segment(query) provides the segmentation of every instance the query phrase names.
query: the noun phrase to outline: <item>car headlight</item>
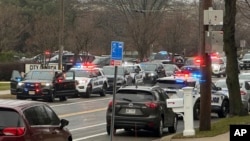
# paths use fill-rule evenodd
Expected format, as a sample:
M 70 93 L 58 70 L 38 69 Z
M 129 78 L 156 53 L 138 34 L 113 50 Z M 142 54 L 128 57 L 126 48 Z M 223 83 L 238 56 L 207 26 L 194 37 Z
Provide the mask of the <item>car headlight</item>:
M 78 80 L 79 85 L 80 84 L 84 84 L 88 82 L 87 80 Z
M 23 86 L 25 84 L 23 82 L 19 82 L 18 85 L 19 86 Z
M 52 83 L 47 83 L 49 82 L 45 83 L 41 83 L 42 86 L 52 86 Z
M 154 76 L 155 74 L 154 73 L 150 73 L 149 76 Z

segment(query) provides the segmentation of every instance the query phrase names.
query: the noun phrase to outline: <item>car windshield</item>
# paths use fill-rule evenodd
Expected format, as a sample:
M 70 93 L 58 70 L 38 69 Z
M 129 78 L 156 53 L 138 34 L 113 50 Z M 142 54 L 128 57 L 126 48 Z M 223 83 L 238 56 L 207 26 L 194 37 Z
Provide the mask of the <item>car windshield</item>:
M 250 54 L 245 54 L 243 57 L 243 59 L 250 59 Z
M 54 71 L 42 71 L 36 70 L 38 71 L 32 71 L 28 72 L 25 78 L 25 80 L 53 80 L 55 73 Z
M 213 64 L 223 64 L 223 60 L 219 58 L 213 58 L 211 59 L 212 63 Z
M 132 90 L 121 90 L 123 91 L 119 91 L 116 95 L 116 99 L 119 100 L 131 102 L 139 102 L 154 101 L 155 99 L 154 95 L 150 92 L 146 91 L 140 91 L 136 90 L 138 91 Z
M 109 59 L 106 57 L 97 57 L 93 60 L 92 64 L 99 64 L 106 61 L 107 60 Z
M 86 70 L 75 70 L 75 77 L 89 77 L 90 76 L 90 72 Z
M 135 73 L 136 68 L 139 69 L 140 72 L 140 68 L 137 66 L 125 66 L 128 70 L 130 73 Z
M 184 87 L 191 86 L 189 87 L 194 87 L 195 85 L 195 81 L 193 82 L 186 82 L 182 80 L 157 80 L 156 86 L 157 85 L 160 87 L 164 89 L 164 88 L 173 89 L 182 89 Z
M 23 121 L 21 117 L 16 111 L 8 109 L 2 108 L 0 108 L 0 132 L 1 134 L 1 127 L 20 127 L 24 126 L 24 125 Z
M 168 71 L 175 71 L 176 70 L 176 66 L 174 65 L 169 64 L 165 64 L 163 65 L 165 70 Z
M 157 65 L 155 64 L 141 64 L 142 69 L 145 71 L 155 71 L 157 67 Z
M 214 84 L 218 87 L 225 88 L 227 89 L 227 86 L 226 81 L 218 81 Z
M 103 67 L 103 73 L 106 75 L 114 75 L 115 71 L 115 67 L 109 67 L 111 66 L 107 67 Z M 118 69 L 117 70 L 117 74 L 120 75 L 124 75 L 125 74 L 124 70 L 125 69 L 121 67 L 117 67 Z
M 250 79 L 250 73 L 248 74 L 247 74 L 241 73 L 243 74 L 239 74 L 238 78 L 239 76 L 239 79 Z

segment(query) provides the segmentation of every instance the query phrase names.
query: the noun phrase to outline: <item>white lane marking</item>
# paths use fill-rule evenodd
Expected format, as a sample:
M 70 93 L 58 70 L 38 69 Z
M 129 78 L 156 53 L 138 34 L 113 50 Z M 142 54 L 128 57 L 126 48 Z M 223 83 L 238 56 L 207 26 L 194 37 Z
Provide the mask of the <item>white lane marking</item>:
M 106 100 L 111 98 L 104 98 L 102 99 L 95 100 L 83 101 L 77 102 L 64 104 L 52 105 L 49 107 L 57 107 L 61 106 L 72 105 L 82 103 L 86 103 L 93 102 Z
M 104 132 L 102 133 L 96 134 L 89 136 L 88 136 L 81 138 L 73 139 L 73 141 L 79 141 L 91 138 L 104 135 L 108 133 Z
M 97 126 L 106 125 L 106 123 L 99 123 L 101 124 L 90 125 L 92 126 L 87 126 L 79 128 L 72 129 L 70 130 L 71 132 L 84 129 L 88 128 L 92 128 Z
M 80 138 L 73 139 L 73 141 L 79 141 L 84 140 L 95 137 L 105 135 L 107 135 L 107 132 L 102 132 L 104 133 L 95 134 L 93 135 Z M 118 129 L 118 130 L 115 131 L 117 132 L 125 131 L 122 129 Z

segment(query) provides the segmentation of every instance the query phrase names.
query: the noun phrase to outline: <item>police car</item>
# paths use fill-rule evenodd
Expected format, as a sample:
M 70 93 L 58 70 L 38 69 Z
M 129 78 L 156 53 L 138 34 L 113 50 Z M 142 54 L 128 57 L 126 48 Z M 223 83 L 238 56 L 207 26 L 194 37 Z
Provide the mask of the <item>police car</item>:
M 100 96 L 104 96 L 106 95 L 106 91 L 109 86 L 108 84 L 107 77 L 105 76 L 100 68 L 96 68 L 78 67 L 74 67 L 69 70 L 72 71 L 75 73 L 75 79 L 77 83 L 76 85 L 76 89 L 78 93 L 79 96 L 89 98 L 91 94 L 100 94 Z
M 186 79 L 180 78 L 173 76 L 169 76 L 171 77 L 166 77 L 157 79 L 157 81 L 156 85 L 157 85 L 164 89 L 164 90 L 169 97 L 174 99 L 177 98 L 182 98 L 184 97 L 184 93 L 182 89 L 182 88 L 187 87 L 193 87 L 193 116 L 195 120 L 199 120 L 200 108 L 200 82 L 202 82 L 198 79 Z M 220 118 L 225 117 L 226 117 L 229 112 L 229 100 L 228 96 L 225 92 L 221 91 L 221 88 L 217 87 L 212 82 L 211 87 L 211 112 L 213 113 L 217 113 Z

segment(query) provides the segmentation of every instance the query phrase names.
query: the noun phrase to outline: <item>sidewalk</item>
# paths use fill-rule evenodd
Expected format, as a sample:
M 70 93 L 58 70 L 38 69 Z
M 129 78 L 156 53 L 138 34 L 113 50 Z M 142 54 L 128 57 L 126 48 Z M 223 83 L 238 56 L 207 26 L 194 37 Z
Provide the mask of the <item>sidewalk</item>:
M 10 90 L 0 90 L 0 95 L 6 94 L 10 94 Z
M 229 132 L 226 133 L 212 137 L 198 138 L 194 138 L 178 139 L 172 139 L 172 137 L 173 135 L 168 136 L 164 137 L 162 137 L 160 141 L 229 141 Z

